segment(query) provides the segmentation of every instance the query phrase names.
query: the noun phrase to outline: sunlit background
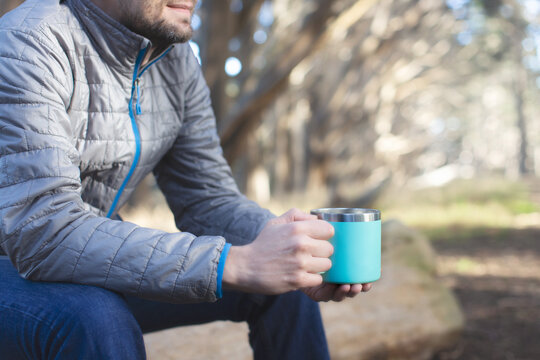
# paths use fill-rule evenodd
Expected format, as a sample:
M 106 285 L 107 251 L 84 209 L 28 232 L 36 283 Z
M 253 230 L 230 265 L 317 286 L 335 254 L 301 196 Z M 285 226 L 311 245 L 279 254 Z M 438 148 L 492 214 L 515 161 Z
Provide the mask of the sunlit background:
M 338 1 L 328 2 L 306 1 L 293 4 L 289 1 L 244 2 L 237 0 L 218 5 L 208 1 L 200 2 L 193 26 L 199 31 L 191 43 L 207 74 L 225 150 L 241 189 L 260 203 L 297 195 L 317 193 L 320 201 L 328 205 L 364 203 L 373 199 L 378 187 L 392 186 L 411 189 L 444 185 L 456 179 L 469 179 L 494 175 L 513 180 L 540 173 L 540 123 L 536 118 L 540 81 L 538 1 Z M 217 7 L 220 15 L 214 23 L 210 13 Z

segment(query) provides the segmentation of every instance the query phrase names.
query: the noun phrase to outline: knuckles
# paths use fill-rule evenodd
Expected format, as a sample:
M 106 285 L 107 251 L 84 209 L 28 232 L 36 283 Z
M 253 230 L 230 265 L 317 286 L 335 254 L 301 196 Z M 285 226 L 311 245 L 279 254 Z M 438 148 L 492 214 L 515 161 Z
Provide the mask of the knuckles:
M 290 269 L 294 272 L 298 272 L 303 273 L 301 272 L 307 271 L 306 270 L 308 266 L 308 261 L 307 257 L 302 254 L 298 251 L 294 251 L 294 252 L 291 256 L 289 262 Z
M 298 271 L 287 276 L 285 281 L 291 289 L 297 289 L 301 287 L 305 286 L 303 281 L 304 277 L 302 272 Z
M 296 208 L 292 208 L 287 211 L 287 212 L 283 214 L 284 217 L 290 221 L 292 221 L 296 218 L 295 217 L 302 215 L 303 213 L 302 211 Z
M 293 253 L 298 255 L 299 254 L 309 253 L 310 245 L 310 244 L 309 240 L 300 237 L 296 239 L 295 238 L 292 245 L 293 251 Z
M 290 223 L 288 227 L 289 235 L 291 236 L 295 236 L 302 235 L 304 231 L 303 228 L 302 224 L 298 222 L 293 222 L 295 223 Z
M 303 214 L 303 212 L 299 209 L 294 207 L 292 208 L 288 211 L 291 215 L 296 215 Z

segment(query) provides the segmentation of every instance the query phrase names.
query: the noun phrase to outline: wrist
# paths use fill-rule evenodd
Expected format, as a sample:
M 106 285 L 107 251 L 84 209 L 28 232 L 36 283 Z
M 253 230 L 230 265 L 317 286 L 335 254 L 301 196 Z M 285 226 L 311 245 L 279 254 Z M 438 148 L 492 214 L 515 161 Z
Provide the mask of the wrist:
M 247 287 L 246 275 L 249 273 L 246 268 L 246 261 L 245 246 L 231 246 L 228 253 L 226 263 L 223 271 L 222 282 L 222 286 L 224 289 L 241 290 L 245 290 Z

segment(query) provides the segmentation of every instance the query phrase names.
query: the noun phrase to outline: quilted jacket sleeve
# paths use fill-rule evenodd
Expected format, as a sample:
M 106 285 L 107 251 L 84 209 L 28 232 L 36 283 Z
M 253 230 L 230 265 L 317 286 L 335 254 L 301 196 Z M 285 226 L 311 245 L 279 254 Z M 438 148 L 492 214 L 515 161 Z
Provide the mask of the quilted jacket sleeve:
M 41 35 L 11 30 L 0 29 L 0 139 L 0 246 L 23 277 L 33 280 L 69 282 L 94 285 L 140 297 L 172 302 L 215 301 L 217 266 L 225 241 L 221 236 L 197 236 L 187 233 L 167 233 L 97 216 L 91 212 L 80 196 L 81 188 L 79 168 L 79 154 L 72 144 L 70 120 L 66 112 L 73 87 L 69 62 L 54 42 Z
M 267 210 L 263 209 L 240 193 L 232 176 L 230 168 L 224 158 L 216 128 L 216 121 L 212 108 L 208 89 L 199 65 L 193 54 L 189 51 L 187 70 L 192 75 L 186 86 L 184 120 L 181 132 L 170 151 L 163 159 L 155 170 L 156 179 L 174 214 L 179 229 L 201 235 L 220 235 L 235 246 L 251 242 L 256 237 L 268 220 L 275 216 Z

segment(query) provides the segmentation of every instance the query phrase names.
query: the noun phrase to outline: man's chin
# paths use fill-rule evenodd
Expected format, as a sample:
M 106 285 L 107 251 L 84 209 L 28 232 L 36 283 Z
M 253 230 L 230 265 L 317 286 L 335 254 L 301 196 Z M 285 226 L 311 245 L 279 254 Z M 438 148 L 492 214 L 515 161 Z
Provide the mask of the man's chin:
M 187 26 L 181 28 L 177 26 L 171 26 L 163 27 L 156 31 L 152 32 L 151 36 L 148 37 L 154 45 L 161 46 L 168 46 L 177 43 L 185 43 L 192 39 L 193 31 L 191 26 Z
M 169 33 L 169 38 L 174 39 L 174 42 L 186 42 L 191 39 L 193 34 L 193 30 L 189 21 L 184 21 L 180 23 L 171 23 L 166 26 Z

